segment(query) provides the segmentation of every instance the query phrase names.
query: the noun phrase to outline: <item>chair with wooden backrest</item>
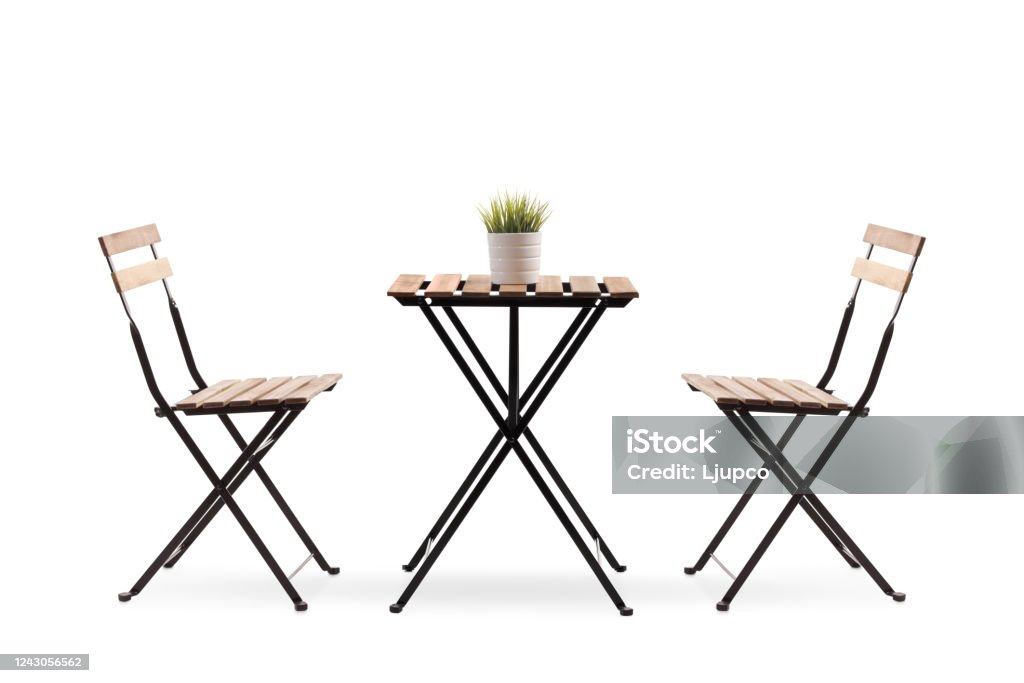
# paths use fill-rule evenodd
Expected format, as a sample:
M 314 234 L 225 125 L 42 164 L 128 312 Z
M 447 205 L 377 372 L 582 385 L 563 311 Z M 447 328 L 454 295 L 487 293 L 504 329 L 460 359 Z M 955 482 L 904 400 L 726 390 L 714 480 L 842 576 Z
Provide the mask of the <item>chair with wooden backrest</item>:
M 260 462 L 315 396 L 325 391 L 331 391 L 341 378 L 340 374 L 222 380 L 208 386 L 198 371 L 177 305 L 166 280 L 172 273 L 168 260 L 158 256 L 156 249 L 160 236 L 154 224 L 99 237 L 99 243 L 110 267 L 112 279 L 130 322 L 130 331 L 148 388 L 156 403 L 155 414 L 167 420 L 182 440 L 214 488 L 151 564 L 130 591 L 118 595 L 122 603 L 139 594 L 160 567 L 172 568 L 225 504 L 228 507 L 299 611 L 307 607 L 291 583 L 291 576 L 285 574 L 236 503 L 233 494 L 253 471 L 263 483 L 310 553 L 299 569 L 312 559 L 328 574 L 338 574 L 338 569 L 329 565 L 265 471 Z M 186 366 L 197 388 L 172 406 L 167 402 L 157 384 L 141 335 L 126 298 L 129 291 L 158 281 L 162 282 Z M 216 415 L 242 452 L 223 476 L 217 474 L 182 423 L 180 416 Z M 270 413 L 268 420 L 253 439 L 247 442 L 233 423 L 231 414 Z M 146 247 L 153 258 L 134 266 L 116 270 L 112 259 L 117 255 Z
M 863 238 L 868 247 L 866 257 L 856 259 L 852 273 L 856 280 L 853 293 L 846 307 L 828 365 L 821 379 L 814 385 L 802 380 L 682 374 L 692 390 L 702 392 L 711 398 L 791 495 L 786 506 L 717 606 L 720 611 L 727 611 L 732 600 L 768 547 L 797 506 L 801 507 L 851 567 L 865 569 L 885 594 L 901 603 L 906 595 L 895 592 L 810 488 L 856 419 L 868 415 L 868 403 L 874 391 L 893 336 L 895 321 L 925 241 L 924 237 L 870 224 Z M 862 280 L 895 290 L 898 296 L 892 315 L 882 337 L 868 381 L 858 400 L 852 405 L 836 396 L 828 387 L 840 359 Z M 782 453 L 806 415 L 840 415 L 846 415 L 806 475 L 802 476 Z M 702 569 L 714 553 L 762 481 L 755 477 L 695 565 L 684 570 L 691 575 Z M 753 417 L 752 412 L 785 413 L 796 415 L 778 441 L 773 441 Z M 906 270 L 869 260 L 876 246 L 910 255 L 911 261 Z

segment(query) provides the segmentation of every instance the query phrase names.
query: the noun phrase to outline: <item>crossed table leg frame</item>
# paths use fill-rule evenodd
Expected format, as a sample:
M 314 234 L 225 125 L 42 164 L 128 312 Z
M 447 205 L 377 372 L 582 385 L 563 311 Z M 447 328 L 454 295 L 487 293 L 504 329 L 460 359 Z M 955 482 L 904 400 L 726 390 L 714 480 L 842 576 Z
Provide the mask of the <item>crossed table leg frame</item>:
M 401 612 L 509 453 L 513 450 L 620 613 L 627 617 L 634 611 L 625 604 L 601 566 L 601 555 L 618 573 L 627 570 L 617 560 L 529 428 L 529 424 L 606 309 L 603 303 L 597 302 L 594 306 L 581 309 L 525 391 L 519 392 L 519 308 L 509 306 L 509 373 L 507 390 L 500 382 L 459 318 L 451 307 L 442 308 L 493 388 L 508 410 L 502 415 L 429 305 L 420 305 L 421 310 L 496 424 L 498 431 L 487 445 L 468 475 L 425 538 L 403 569 L 415 574 L 398 601 L 389 607 L 394 614 Z M 591 551 L 520 442 L 521 438 L 525 439 L 594 542 L 596 551 Z
M 778 442 L 773 441 L 750 413 L 744 410 L 724 410 L 725 415 L 791 495 L 789 500 L 739 574 L 734 576 L 726 569 L 733 581 L 723 598 L 716 606 L 719 611 L 728 611 L 734 598 L 781 529 L 799 505 L 852 568 L 864 568 L 882 591 L 897 602 L 905 601 L 905 594 L 895 591 L 810 488 L 859 415 L 852 412 L 843 420 L 806 475 L 802 476 L 784 455 L 784 449 L 806 416 L 801 414 L 794 417 Z M 712 558 L 725 569 L 713 554 L 717 549 L 763 480 L 754 478 L 696 563 L 683 570 L 691 576 L 702 569 Z
M 308 607 L 290 581 L 310 559 L 314 559 L 322 570 L 332 575 L 339 574 L 339 569 L 330 565 L 312 540 L 262 466 L 261 461 L 296 419 L 303 408 L 288 408 L 275 411 L 252 441 L 246 442 L 228 416 L 223 414 L 217 415 L 242 452 L 223 476 L 218 476 L 175 413 L 169 410 L 162 413 L 170 422 L 214 488 L 160 553 L 130 590 L 119 594 L 119 600 L 126 603 L 142 591 L 162 565 L 169 569 L 175 565 L 223 507 L 227 506 L 292 601 L 296 611 L 305 611 Z M 286 575 L 235 501 L 233 495 L 253 471 L 262 482 L 310 553 L 304 562 L 290 575 Z

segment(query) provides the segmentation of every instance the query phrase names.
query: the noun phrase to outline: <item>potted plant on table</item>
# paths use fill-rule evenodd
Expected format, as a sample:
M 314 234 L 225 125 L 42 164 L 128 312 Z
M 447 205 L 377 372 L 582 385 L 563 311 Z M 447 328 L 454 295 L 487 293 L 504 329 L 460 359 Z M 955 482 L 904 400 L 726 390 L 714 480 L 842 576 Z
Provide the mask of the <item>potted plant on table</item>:
M 542 202 L 536 197 L 523 193 L 511 193 L 506 192 L 491 199 L 487 206 L 478 206 L 478 210 L 487 230 L 491 277 L 494 284 L 536 284 L 540 270 L 541 236 L 540 230 L 550 215 L 549 202 Z

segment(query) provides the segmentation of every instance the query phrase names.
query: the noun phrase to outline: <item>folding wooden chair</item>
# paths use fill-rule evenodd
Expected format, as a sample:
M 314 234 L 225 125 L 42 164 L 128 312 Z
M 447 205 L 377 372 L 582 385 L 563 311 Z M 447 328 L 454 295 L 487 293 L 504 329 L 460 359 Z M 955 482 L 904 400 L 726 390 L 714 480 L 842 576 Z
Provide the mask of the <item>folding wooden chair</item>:
M 792 496 L 738 575 L 733 576 L 713 554 L 763 480 L 754 478 L 694 566 L 685 568 L 685 573 L 692 575 L 704 568 L 709 559 L 713 559 L 735 580 L 717 606 L 718 611 L 726 611 L 758 562 L 797 506 L 801 507 L 851 567 L 865 569 L 885 594 L 902 603 L 906 595 L 893 589 L 810 488 L 856 419 L 868 415 L 868 402 L 874 391 L 893 335 L 895 321 L 925 241 L 924 237 L 870 224 L 863 238 L 868 245 L 866 257 L 856 259 L 852 274 L 857 279 L 852 296 L 847 304 L 827 368 L 816 386 L 799 380 L 683 374 L 683 378 L 693 391 L 701 391 L 711 398 Z M 865 280 L 899 292 L 892 315 L 882 337 L 867 384 L 858 401 L 852 406 L 832 393 L 827 387 L 837 367 L 852 318 L 860 285 Z M 783 450 L 807 415 L 842 415 L 846 416 L 804 477 L 785 457 Z M 777 442 L 772 440 L 752 416 L 753 412 L 786 413 L 796 415 Z M 882 247 L 910 255 L 912 259 L 907 271 L 870 260 L 874 247 Z
M 333 575 L 340 570 L 329 565 L 260 463 L 312 399 L 322 392 L 331 391 L 341 378 L 342 374 L 226 380 L 208 386 L 198 371 L 177 304 L 171 294 L 166 278 L 172 274 L 168 260 L 157 255 L 155 245 L 161 237 L 153 224 L 100 237 L 99 243 L 110 267 L 112 279 L 130 322 L 130 331 L 148 388 L 156 403 L 155 416 L 167 419 L 213 486 L 211 491 L 129 591 L 118 594 L 125 603 L 143 590 L 160 566 L 172 568 L 223 507 L 227 506 L 291 599 L 297 611 L 305 611 L 307 607 L 290 581 L 312 558 L 321 569 Z M 162 281 L 185 363 L 197 389 L 172 406 L 165 399 L 158 386 L 140 333 L 127 302 L 125 292 L 158 281 Z M 239 507 L 232 495 L 253 471 L 257 475 L 311 554 L 290 576 L 284 573 Z M 216 415 L 242 452 L 223 476 L 217 474 L 182 423 L 181 416 Z M 229 416 L 238 413 L 270 413 L 268 420 L 251 441 L 245 441 Z M 117 254 L 148 246 L 153 258 L 139 265 L 116 270 L 111 258 Z

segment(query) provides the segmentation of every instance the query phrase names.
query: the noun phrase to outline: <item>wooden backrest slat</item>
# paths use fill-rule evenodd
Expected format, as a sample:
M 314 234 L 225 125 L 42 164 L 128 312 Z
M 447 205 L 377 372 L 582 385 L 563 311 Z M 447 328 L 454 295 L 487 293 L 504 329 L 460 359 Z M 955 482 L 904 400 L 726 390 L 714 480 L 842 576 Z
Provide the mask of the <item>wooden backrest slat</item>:
M 122 231 L 99 237 L 99 242 L 104 255 L 110 257 L 136 248 L 148 246 L 161 241 L 159 233 L 155 224 L 150 224 L 136 228 Z
M 863 241 L 870 244 L 897 251 L 916 257 L 920 255 L 926 238 L 921 236 L 873 224 L 868 224 Z
M 122 293 L 147 284 L 161 280 L 173 274 L 167 257 L 149 261 L 141 264 L 110 273 L 117 292 Z
M 874 261 L 870 261 L 863 258 L 857 258 L 852 271 L 852 276 L 883 286 L 893 289 L 899 292 L 907 292 L 912 276 L 910 272 Z

